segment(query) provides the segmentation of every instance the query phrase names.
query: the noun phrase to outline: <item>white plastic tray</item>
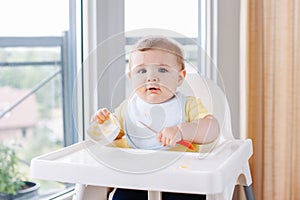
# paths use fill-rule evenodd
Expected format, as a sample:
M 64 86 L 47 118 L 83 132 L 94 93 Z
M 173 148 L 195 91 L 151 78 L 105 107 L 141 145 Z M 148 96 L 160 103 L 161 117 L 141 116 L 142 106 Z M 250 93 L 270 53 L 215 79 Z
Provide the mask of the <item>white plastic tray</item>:
M 114 187 L 138 189 L 157 191 L 179 192 L 201 194 L 213 194 L 222 193 L 228 181 L 232 178 L 232 174 L 236 174 L 248 161 L 252 153 L 252 147 L 251 140 L 234 140 L 230 141 L 226 141 L 212 152 L 206 155 L 200 155 L 204 158 L 199 159 L 199 153 L 194 153 L 162 151 L 153 151 L 133 149 L 123 149 L 112 147 L 98 145 L 90 141 L 86 141 L 78 143 L 51 153 L 34 158 L 31 162 L 31 175 L 33 178 L 91 185 L 107 187 Z

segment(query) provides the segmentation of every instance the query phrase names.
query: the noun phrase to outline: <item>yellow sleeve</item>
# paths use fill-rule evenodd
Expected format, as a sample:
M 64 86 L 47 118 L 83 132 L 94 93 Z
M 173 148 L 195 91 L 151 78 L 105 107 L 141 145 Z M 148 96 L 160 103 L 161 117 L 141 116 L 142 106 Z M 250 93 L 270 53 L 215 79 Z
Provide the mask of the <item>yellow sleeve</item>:
M 118 120 L 120 124 L 120 133 L 124 134 L 124 115 L 127 107 L 128 101 L 126 100 L 124 101 L 115 109 L 114 114 Z
M 195 120 L 198 119 L 202 118 L 208 115 L 211 115 L 206 108 L 205 108 L 200 99 L 192 96 L 188 96 L 186 97 L 185 114 L 186 118 L 186 122 L 190 122 Z

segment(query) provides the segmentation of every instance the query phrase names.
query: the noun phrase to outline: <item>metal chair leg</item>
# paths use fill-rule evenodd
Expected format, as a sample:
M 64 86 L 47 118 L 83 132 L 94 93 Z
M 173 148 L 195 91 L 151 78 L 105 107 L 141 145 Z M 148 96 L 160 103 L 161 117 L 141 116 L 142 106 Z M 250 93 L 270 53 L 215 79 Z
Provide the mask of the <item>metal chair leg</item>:
M 247 200 L 254 200 L 254 195 L 252 187 L 252 185 L 248 185 L 250 186 L 243 186 L 245 194 Z

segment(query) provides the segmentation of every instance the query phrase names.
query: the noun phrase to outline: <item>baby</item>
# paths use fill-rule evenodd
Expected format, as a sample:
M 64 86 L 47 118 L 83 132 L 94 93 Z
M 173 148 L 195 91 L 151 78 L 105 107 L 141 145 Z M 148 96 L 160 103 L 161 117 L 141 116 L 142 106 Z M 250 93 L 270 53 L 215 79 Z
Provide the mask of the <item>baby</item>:
M 203 144 L 213 142 L 219 135 L 219 126 L 217 120 L 206 109 L 198 98 L 184 95 L 176 90 L 184 81 L 186 74 L 183 52 L 179 44 L 175 41 L 169 38 L 161 36 L 148 36 L 139 40 L 131 53 L 129 60 L 129 70 L 128 75 L 134 90 L 131 96 L 126 100 L 116 109 L 114 113 L 120 124 L 120 132 L 117 138 L 126 141 L 126 145 L 133 148 L 160 150 L 161 149 L 167 149 L 176 146 L 178 141 L 185 140 L 195 144 Z M 114 191 L 113 199 L 147 199 L 147 192 L 123 189 L 118 189 Z M 164 192 L 161 199 L 200 199 L 206 196 L 187 194 L 182 194 L 168 193 Z M 109 117 L 112 113 L 106 108 L 100 108 L 91 119 L 102 125 Z M 155 130 L 156 134 L 146 127 Z
M 135 92 L 117 108 L 114 113 L 120 123 L 121 129 L 119 136 L 116 138 L 121 138 L 126 134 L 126 140 L 129 146 L 134 148 L 149 149 L 158 149 L 176 146 L 176 142 L 182 139 L 198 144 L 210 143 L 218 137 L 219 133 L 219 128 L 217 120 L 208 112 L 199 99 L 176 92 L 178 86 L 180 86 L 184 80 L 186 74 L 182 50 L 177 42 L 169 38 L 158 36 L 148 36 L 138 41 L 131 54 L 129 61 L 129 71 L 128 75 Z M 97 111 L 93 118 L 97 123 L 102 124 L 109 118 L 110 112 L 107 108 L 102 108 Z M 145 124 L 157 131 L 156 135 L 145 128 Z

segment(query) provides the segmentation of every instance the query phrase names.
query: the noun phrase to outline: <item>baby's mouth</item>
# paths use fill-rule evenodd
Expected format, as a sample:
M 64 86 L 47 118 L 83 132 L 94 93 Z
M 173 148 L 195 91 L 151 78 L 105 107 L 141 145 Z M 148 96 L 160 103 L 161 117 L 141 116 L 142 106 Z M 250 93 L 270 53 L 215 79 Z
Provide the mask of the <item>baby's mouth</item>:
M 155 92 L 160 91 L 160 88 L 155 86 L 151 86 L 147 87 L 147 90 L 151 92 Z

